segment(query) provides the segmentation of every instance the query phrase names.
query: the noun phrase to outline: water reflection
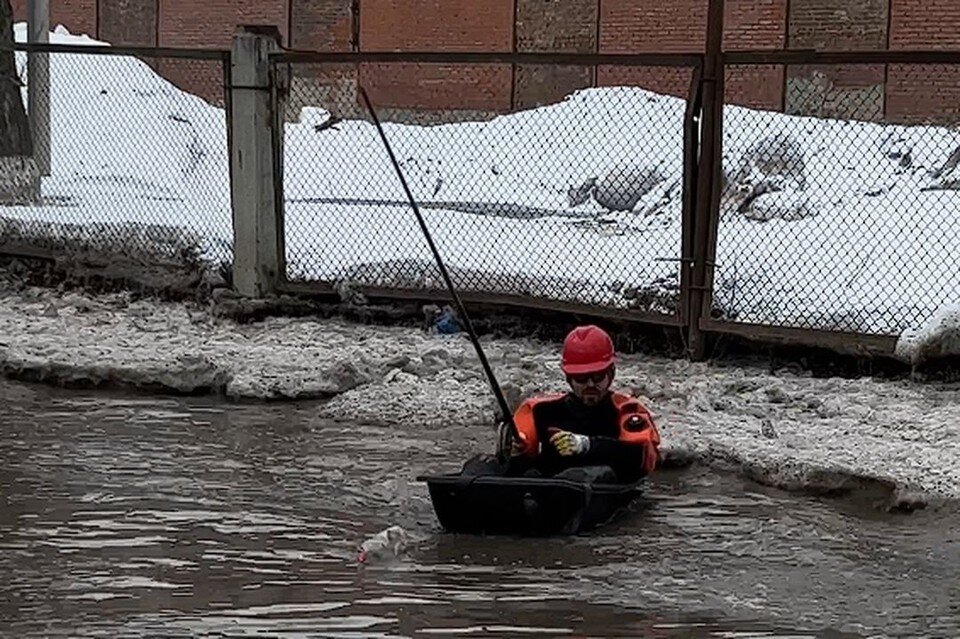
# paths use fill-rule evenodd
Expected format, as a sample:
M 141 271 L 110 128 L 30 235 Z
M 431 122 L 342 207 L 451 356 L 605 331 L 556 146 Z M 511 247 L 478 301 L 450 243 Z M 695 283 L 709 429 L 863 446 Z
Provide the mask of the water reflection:
M 866 515 L 858 506 L 791 495 L 698 470 L 662 474 L 628 516 L 593 535 L 564 540 L 487 539 L 439 533 L 425 489 L 411 479 L 424 471 L 453 466 L 471 451 L 491 446 L 486 430 L 471 425 L 424 433 L 315 420 L 313 405 L 222 405 L 210 400 L 131 397 L 0 383 L 0 475 L 4 502 L 0 518 L 0 635 L 23 637 L 173 636 L 402 637 L 422 636 L 735 637 L 957 636 L 960 632 L 960 527 L 956 513 L 922 512 L 910 516 Z M 392 523 L 404 526 L 416 539 L 408 553 L 396 560 L 361 566 L 354 559 L 359 541 Z

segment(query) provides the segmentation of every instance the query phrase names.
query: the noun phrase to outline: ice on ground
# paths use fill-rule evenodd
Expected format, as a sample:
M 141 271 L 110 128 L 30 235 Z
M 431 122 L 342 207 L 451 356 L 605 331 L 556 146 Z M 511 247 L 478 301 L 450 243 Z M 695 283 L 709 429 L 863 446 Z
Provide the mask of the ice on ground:
M 446 427 L 452 418 L 485 434 L 489 452 L 494 450 L 497 406 L 473 347 L 464 334 L 442 335 L 406 327 L 361 325 L 342 320 L 271 318 L 259 324 L 238 324 L 213 317 L 201 307 L 132 299 L 126 294 L 95 296 L 28 287 L 20 293 L 0 289 L 0 370 L 7 375 L 56 383 L 120 383 L 188 392 L 217 391 L 236 398 L 277 399 L 328 398 L 316 408 L 320 416 L 349 422 L 385 425 L 415 423 L 427 430 Z M 648 356 L 622 355 L 616 384 L 647 402 L 661 428 L 667 459 L 686 459 L 737 470 L 753 478 L 784 488 L 834 492 L 855 488 L 861 480 L 891 485 L 899 495 L 920 494 L 925 500 L 960 499 L 960 387 L 865 379 L 817 378 L 795 371 L 728 367 Z M 564 390 L 558 366 L 559 346 L 526 339 L 483 339 L 484 350 L 510 402 L 541 392 Z
M 895 354 L 898 358 L 915 366 L 930 360 L 942 358 L 946 356 L 960 354 L 960 305 L 941 308 L 926 322 L 917 329 L 909 329 L 900 335 L 896 345 Z

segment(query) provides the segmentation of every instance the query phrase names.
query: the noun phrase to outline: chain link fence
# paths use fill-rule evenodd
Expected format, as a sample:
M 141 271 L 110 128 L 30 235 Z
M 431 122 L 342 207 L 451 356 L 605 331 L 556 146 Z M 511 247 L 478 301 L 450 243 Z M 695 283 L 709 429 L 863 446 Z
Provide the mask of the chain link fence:
M 713 293 L 713 316 L 739 323 L 893 336 L 930 318 L 939 307 L 960 302 L 956 285 L 960 278 L 960 242 L 955 229 L 960 211 L 960 173 L 956 172 L 960 150 L 960 132 L 955 128 L 957 103 L 950 104 L 960 66 L 874 63 L 817 64 L 781 66 L 786 85 L 784 112 L 743 109 L 726 103 L 723 118 L 723 180 L 720 201 Z
M 693 69 L 676 63 L 673 78 L 678 98 L 641 88 L 638 81 L 649 78 L 644 67 L 576 63 L 524 65 L 512 61 L 483 64 L 406 62 L 345 65 L 312 61 L 290 62 L 280 58 L 278 71 L 288 75 L 290 91 L 284 103 L 284 212 L 286 276 L 294 281 L 340 286 L 413 291 L 442 290 L 443 281 L 385 150 L 358 99 L 358 85 L 367 89 L 429 228 L 457 287 L 464 292 L 500 297 L 512 296 L 674 317 L 680 313 L 680 263 L 684 216 L 685 122 Z M 462 97 L 451 92 L 450 82 L 472 93 L 475 108 L 467 112 L 452 108 Z M 527 108 L 510 111 L 511 92 L 522 93 Z M 440 72 L 451 81 L 439 87 L 435 81 Z
M 164 258 L 229 262 L 232 258 L 232 230 L 224 75 L 229 54 L 214 51 L 172 52 L 61 45 L 18 47 L 15 55 L 24 107 L 28 109 L 28 55 L 49 56 L 50 174 L 41 178 L 38 198 L 0 205 L 0 240 L 7 245 L 22 245 L 59 254 L 72 251 L 100 251 L 145 260 Z

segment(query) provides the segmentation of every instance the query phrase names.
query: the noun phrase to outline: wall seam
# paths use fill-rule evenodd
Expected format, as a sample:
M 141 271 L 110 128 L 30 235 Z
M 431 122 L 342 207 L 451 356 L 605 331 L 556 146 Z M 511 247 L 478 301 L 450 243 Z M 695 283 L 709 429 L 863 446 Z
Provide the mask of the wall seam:
M 889 73 L 890 63 L 884 64 L 882 105 L 881 110 L 881 116 L 884 121 L 888 119 L 888 102 L 889 80 Z M 886 49 L 888 52 L 891 48 L 892 36 L 892 20 L 893 4 L 895 0 L 887 0 L 887 20 Z

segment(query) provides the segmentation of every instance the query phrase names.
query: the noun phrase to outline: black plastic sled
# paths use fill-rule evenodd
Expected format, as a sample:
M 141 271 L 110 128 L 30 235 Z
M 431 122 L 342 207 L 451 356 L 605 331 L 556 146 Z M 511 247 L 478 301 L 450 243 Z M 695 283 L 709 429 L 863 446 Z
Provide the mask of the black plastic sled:
M 577 479 L 555 476 L 550 478 L 452 474 L 421 476 L 416 479 L 427 483 L 435 512 L 442 527 L 449 532 L 475 534 L 535 536 L 570 535 L 589 530 L 609 521 L 641 493 L 642 480 L 630 484 L 611 483 L 609 473 L 600 478 L 606 481 L 598 481 L 588 473 Z

